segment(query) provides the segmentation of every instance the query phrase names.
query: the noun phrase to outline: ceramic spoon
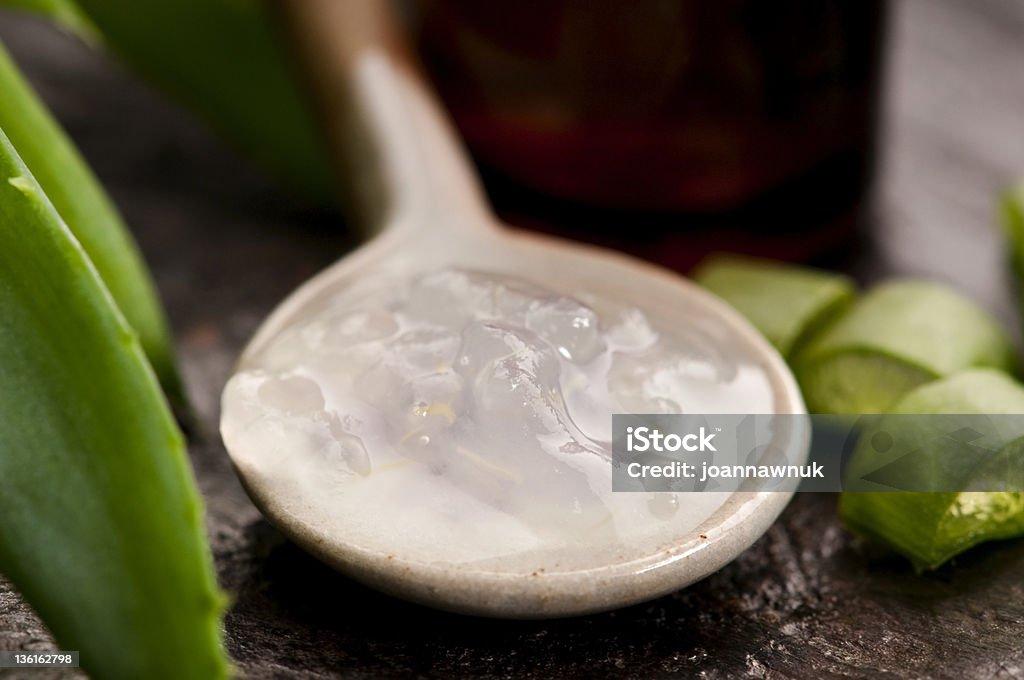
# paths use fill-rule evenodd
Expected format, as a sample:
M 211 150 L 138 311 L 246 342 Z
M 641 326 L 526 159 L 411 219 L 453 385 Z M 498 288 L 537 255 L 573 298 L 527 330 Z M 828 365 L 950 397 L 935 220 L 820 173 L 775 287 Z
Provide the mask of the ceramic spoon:
M 727 305 L 675 274 L 611 251 L 506 229 L 493 217 L 465 154 L 442 110 L 414 65 L 392 21 L 380 10 L 387 3 L 358 0 L 297 0 L 285 6 L 288 21 L 351 198 L 353 210 L 372 236 L 367 243 L 295 291 L 265 322 L 244 353 L 239 366 L 246 367 L 275 338 L 365 279 L 394 276 L 406 280 L 416 273 L 451 265 L 514 274 L 559 291 L 582 290 L 639 305 L 660 325 L 679 328 L 701 324 L 739 364 L 757 367 L 770 386 L 775 413 L 804 413 L 804 407 L 791 373 L 769 344 Z M 346 520 L 283 478 L 260 454 L 235 445 L 225 436 L 233 462 L 250 495 L 270 520 L 301 546 L 348 575 L 387 592 L 439 608 L 482 615 L 512 617 L 554 617 L 604 610 L 656 597 L 689 584 L 720 568 L 762 535 L 791 497 L 782 491 L 733 493 L 707 520 L 687 534 L 668 536 L 658 550 L 635 554 L 597 554 L 586 569 L 534 571 L 500 570 L 446 561 L 443 553 L 428 561 L 406 558 L 399 543 L 387 551 L 369 549 L 353 541 Z M 222 421 L 222 432 L 245 425 Z

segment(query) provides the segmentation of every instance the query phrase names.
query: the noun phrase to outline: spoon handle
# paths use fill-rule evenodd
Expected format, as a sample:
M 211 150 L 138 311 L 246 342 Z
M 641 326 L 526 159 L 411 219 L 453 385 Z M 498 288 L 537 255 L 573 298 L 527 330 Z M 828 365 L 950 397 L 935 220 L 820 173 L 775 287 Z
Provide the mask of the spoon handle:
M 332 149 L 350 211 L 368 235 L 399 229 L 421 234 L 428 230 L 430 237 L 457 236 L 460 230 L 483 231 L 495 223 L 466 152 L 437 99 L 426 84 L 393 13 L 390 0 L 289 0 L 281 3 L 297 53 Z

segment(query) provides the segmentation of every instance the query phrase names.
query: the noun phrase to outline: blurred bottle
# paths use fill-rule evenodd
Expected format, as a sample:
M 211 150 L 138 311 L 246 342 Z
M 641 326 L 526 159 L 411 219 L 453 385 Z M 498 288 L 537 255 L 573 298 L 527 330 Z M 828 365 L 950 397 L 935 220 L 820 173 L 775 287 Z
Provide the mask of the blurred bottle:
M 883 0 L 529 0 L 482 2 L 472 0 L 418 0 L 418 45 L 429 73 L 479 165 L 497 209 L 511 222 L 623 249 L 684 271 L 710 250 L 726 249 L 794 260 L 818 260 L 849 245 L 862 211 L 873 169 L 879 70 L 885 11 Z

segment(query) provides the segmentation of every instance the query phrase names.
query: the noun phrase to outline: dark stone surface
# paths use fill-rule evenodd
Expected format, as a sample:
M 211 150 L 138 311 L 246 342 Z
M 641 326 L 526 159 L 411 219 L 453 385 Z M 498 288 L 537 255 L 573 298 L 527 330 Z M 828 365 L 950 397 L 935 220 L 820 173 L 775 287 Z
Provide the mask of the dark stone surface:
M 654 677 L 874 678 L 878 677 L 1005 678 L 1024 676 L 1024 541 L 982 546 L 934 574 L 917 577 L 903 560 L 867 550 L 836 523 L 833 496 L 800 494 L 766 535 L 728 567 L 689 589 L 647 604 L 597 616 L 544 623 L 486 621 L 438 613 L 378 595 L 334 573 L 284 540 L 262 519 L 237 483 L 215 431 L 219 393 L 240 348 L 266 313 L 291 289 L 351 247 L 352 240 L 332 216 L 291 202 L 190 119 L 108 61 L 35 21 L 0 13 L 0 34 L 90 160 L 132 225 L 157 278 L 177 335 L 186 377 L 201 423 L 192 448 L 193 464 L 208 505 L 209 528 L 221 583 L 237 599 L 226 621 L 228 649 L 246 678 L 507 677 L 545 678 Z M 910 0 L 896 3 L 883 169 L 878 190 L 875 250 L 861 259 L 865 279 L 894 272 L 925 274 L 954 282 L 1010 323 L 1014 318 L 993 223 L 995 191 L 1024 169 L 1024 4 L 1014 0 Z M 52 644 L 44 628 L 10 588 L 0 582 L 0 649 L 48 649 Z M 78 677 L 71 674 L 33 672 L 22 677 Z

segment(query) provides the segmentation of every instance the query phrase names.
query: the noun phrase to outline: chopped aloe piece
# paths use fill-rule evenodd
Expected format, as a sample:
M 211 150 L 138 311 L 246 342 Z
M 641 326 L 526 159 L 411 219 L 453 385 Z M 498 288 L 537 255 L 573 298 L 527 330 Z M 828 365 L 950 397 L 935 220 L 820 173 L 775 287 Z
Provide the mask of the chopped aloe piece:
M 910 559 L 917 570 L 935 569 L 952 557 L 980 543 L 1024 534 L 1024 492 L 965 491 L 875 492 L 843 492 L 840 503 L 840 516 L 850 527 L 882 541 Z M 937 419 L 882 418 L 878 429 L 896 433 L 896 438 L 921 444 L 910 459 L 911 473 L 937 488 L 949 488 L 952 481 L 958 484 L 952 488 L 992 488 L 1001 481 L 1008 488 L 1023 488 L 1021 458 L 1024 454 L 1024 418 L 1007 419 L 984 436 L 995 439 L 984 444 L 995 453 L 983 465 L 961 470 L 933 469 L 935 459 L 956 460 L 947 449 L 940 454 L 933 447 L 958 445 L 949 437 L 938 438 L 923 430 Z M 1024 388 L 1002 372 L 989 369 L 973 369 L 916 388 L 899 400 L 891 412 L 897 414 L 951 414 L 945 428 L 956 430 L 957 414 L 1024 413 Z M 881 468 L 898 454 L 872 446 L 872 432 L 865 432 L 848 466 L 848 476 L 855 480 L 869 479 L 864 473 Z
M 994 319 L 972 302 L 945 286 L 931 282 L 905 280 L 883 284 L 875 288 L 855 304 L 838 320 L 812 339 L 796 359 L 794 368 L 811 412 L 842 414 L 884 413 L 907 391 L 927 382 L 972 367 L 992 367 L 1010 371 L 1016 364 L 1015 353 L 1007 335 Z
M 119 214 L 72 143 L 16 69 L 4 50 L 0 48 L 0 125 L 58 212 L 85 250 L 123 314 L 137 334 L 150 361 L 171 397 L 177 401 L 183 400 L 170 337 L 157 295 L 138 250 Z
M 701 264 L 693 277 L 698 283 L 728 302 L 749 320 L 776 348 L 786 359 L 791 358 L 808 339 L 851 304 L 855 294 L 855 287 L 851 279 L 842 275 L 759 259 L 726 255 L 713 257 Z
M 123 317 L 87 255 L 0 130 L 0 386 L 0 568 L 47 624 L 62 649 L 79 650 L 82 667 L 94 678 L 113 679 L 215 680 L 226 676 L 226 663 L 220 642 L 220 613 L 223 607 L 204 534 L 202 504 L 190 473 L 182 439 L 136 336 Z

